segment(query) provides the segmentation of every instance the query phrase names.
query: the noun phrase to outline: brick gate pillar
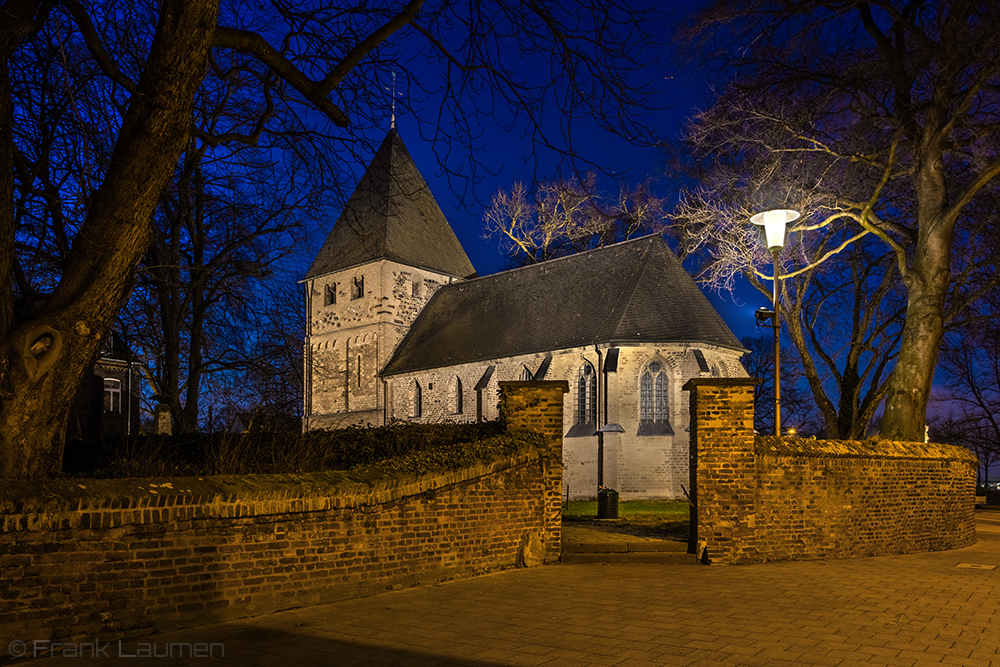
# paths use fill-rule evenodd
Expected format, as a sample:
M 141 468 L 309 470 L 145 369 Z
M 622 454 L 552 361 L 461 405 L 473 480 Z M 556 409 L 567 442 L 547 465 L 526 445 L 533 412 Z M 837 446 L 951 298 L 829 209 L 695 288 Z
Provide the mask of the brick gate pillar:
M 523 382 L 505 381 L 498 384 L 505 397 L 503 408 L 508 431 L 529 431 L 541 433 L 549 439 L 549 455 L 544 465 L 545 488 L 544 493 L 545 533 L 543 538 L 547 561 L 558 561 L 561 553 L 561 518 L 563 403 L 564 396 L 569 390 L 568 381 L 531 381 Z
M 752 378 L 696 378 L 688 381 L 682 388 L 690 393 L 690 453 L 691 545 L 702 561 L 714 563 L 735 563 L 753 561 L 756 555 L 754 495 L 756 484 L 753 419 L 753 388 L 760 381 Z

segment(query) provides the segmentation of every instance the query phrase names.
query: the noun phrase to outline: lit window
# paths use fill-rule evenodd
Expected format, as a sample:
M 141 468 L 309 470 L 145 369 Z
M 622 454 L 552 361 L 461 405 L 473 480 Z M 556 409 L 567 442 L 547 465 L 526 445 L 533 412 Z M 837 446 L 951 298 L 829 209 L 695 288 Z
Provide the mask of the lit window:
M 647 366 L 640 378 L 640 426 L 639 435 L 671 435 L 673 431 L 669 423 L 669 378 L 661 363 L 654 361 Z
M 104 412 L 109 413 L 121 413 L 121 384 L 120 380 L 112 378 L 104 378 Z
M 597 401 L 596 374 L 592 365 L 587 362 L 580 368 L 577 380 L 577 401 L 576 424 L 596 424 Z

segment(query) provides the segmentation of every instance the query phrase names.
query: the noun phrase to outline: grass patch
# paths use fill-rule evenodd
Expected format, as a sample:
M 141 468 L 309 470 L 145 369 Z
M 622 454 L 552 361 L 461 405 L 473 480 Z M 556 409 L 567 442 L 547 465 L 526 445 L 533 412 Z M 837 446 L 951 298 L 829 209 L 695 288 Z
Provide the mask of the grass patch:
M 639 528 L 681 535 L 686 535 L 689 528 L 689 504 L 685 501 L 645 500 L 624 501 L 620 500 L 618 504 L 618 525 L 624 528 Z M 597 501 L 579 501 L 570 501 L 563 506 L 562 519 L 568 521 L 591 521 L 597 519 Z

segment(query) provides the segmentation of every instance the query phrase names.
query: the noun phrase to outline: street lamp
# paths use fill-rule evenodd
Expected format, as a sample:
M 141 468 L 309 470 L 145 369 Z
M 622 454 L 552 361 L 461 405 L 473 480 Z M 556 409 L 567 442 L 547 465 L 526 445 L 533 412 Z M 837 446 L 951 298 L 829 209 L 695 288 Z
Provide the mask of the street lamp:
M 780 333 L 778 287 L 780 274 L 779 269 L 778 256 L 784 245 L 785 228 L 787 224 L 794 221 L 801 216 L 797 211 L 786 209 L 774 209 L 759 213 L 751 217 L 751 223 L 764 227 L 767 246 L 772 256 L 773 270 L 773 310 L 770 315 L 774 338 L 774 399 L 775 421 L 775 436 L 781 436 L 780 411 Z M 758 310 L 757 315 L 758 322 L 767 317 L 767 311 Z

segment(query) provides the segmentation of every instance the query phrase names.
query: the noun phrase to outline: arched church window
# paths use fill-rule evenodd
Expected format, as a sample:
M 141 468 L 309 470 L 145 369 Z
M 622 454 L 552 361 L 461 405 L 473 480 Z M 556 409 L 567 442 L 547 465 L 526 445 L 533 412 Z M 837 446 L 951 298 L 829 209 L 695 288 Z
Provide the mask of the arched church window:
M 325 290 L 324 303 L 325 306 L 336 305 L 336 283 L 330 283 L 325 286 Z
M 463 399 L 463 386 L 460 378 L 456 376 L 455 379 L 453 392 L 454 400 L 454 414 L 462 414 L 464 406 Z
M 352 280 L 351 293 L 351 299 L 361 299 L 364 295 L 364 276 L 357 276 Z
M 574 415 L 574 424 L 567 433 L 565 437 L 590 437 L 595 435 L 597 418 L 597 375 L 593 366 L 585 360 L 578 370 L 575 383 L 576 403 Z
M 596 425 L 597 400 L 596 375 L 593 366 L 586 361 L 579 370 L 577 381 L 577 401 L 576 424 L 587 424 L 592 423 Z
M 422 389 L 420 383 L 414 380 L 412 388 L 412 404 L 411 417 L 420 417 L 422 414 Z
M 638 435 L 673 435 L 669 420 L 669 375 L 661 362 L 654 361 L 649 363 L 643 371 L 640 378 L 640 425 Z

